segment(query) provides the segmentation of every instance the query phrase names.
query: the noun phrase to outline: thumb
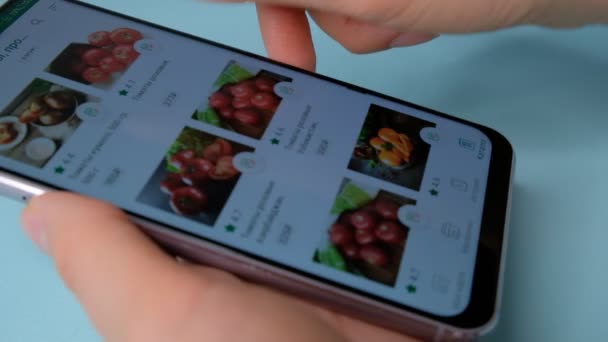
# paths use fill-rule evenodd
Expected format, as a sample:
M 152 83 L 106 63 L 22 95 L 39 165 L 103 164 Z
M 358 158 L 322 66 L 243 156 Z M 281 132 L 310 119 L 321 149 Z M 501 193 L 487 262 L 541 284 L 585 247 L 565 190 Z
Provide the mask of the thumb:
M 59 272 L 66 284 L 75 294 L 102 335 L 111 340 L 121 340 L 134 334 L 130 329 L 139 325 L 130 323 L 144 318 L 147 312 L 154 311 L 154 306 L 170 306 L 159 294 L 172 293 L 181 286 L 186 286 L 188 275 L 185 268 L 167 255 L 133 225 L 122 211 L 102 202 L 68 193 L 49 193 L 33 199 L 25 210 L 22 220 L 27 233 L 41 248 L 52 256 Z

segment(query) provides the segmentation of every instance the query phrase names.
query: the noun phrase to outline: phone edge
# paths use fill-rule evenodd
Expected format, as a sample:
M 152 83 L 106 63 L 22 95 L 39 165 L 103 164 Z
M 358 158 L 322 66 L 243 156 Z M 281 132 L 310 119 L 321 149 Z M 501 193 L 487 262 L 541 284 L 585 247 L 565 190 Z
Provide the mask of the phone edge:
M 435 341 L 471 341 L 493 330 L 498 321 L 502 298 L 502 292 L 507 246 L 507 238 L 503 239 L 498 286 L 494 313 L 491 319 L 483 325 L 468 329 L 457 327 L 401 309 L 394 308 L 388 305 L 365 297 L 280 268 L 260 261 L 205 240 L 196 238 L 167 226 L 144 219 L 129 215 L 133 222 L 137 224 L 146 234 L 172 254 L 227 271 L 247 280 L 263 285 L 267 285 L 289 295 L 304 297 L 309 301 L 331 310 L 418 338 Z M 26 203 L 32 198 L 57 189 L 33 182 L 0 170 L 0 194 L 17 201 Z M 508 216 L 510 212 L 512 181 L 509 186 Z M 504 229 L 505 235 L 509 232 L 507 216 Z M 367 307 L 362 311 L 360 307 Z

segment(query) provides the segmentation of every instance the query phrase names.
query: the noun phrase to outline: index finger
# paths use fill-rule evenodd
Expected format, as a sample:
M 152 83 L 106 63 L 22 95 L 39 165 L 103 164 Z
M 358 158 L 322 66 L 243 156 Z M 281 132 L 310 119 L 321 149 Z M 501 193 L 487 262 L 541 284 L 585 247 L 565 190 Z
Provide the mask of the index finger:
M 529 21 L 533 17 L 532 13 L 536 10 L 540 1 L 532 0 L 511 0 L 497 1 L 475 0 L 442 1 L 434 0 L 287 0 L 252 0 L 258 4 L 267 4 L 298 8 L 342 15 L 400 31 L 409 31 L 435 33 L 460 33 L 495 29 Z M 247 0 L 213 0 L 217 2 L 251 2 Z
M 266 49 L 270 58 L 308 70 L 314 71 L 316 62 L 316 57 L 311 36 L 310 27 L 304 10 L 265 4 L 257 4 L 257 10 L 259 23 Z

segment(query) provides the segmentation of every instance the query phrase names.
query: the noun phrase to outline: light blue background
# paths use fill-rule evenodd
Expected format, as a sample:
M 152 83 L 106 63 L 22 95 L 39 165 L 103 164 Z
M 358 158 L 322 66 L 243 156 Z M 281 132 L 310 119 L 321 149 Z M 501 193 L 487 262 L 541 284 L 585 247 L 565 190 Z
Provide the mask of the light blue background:
M 491 126 L 505 134 L 513 143 L 518 156 L 502 318 L 498 327 L 485 341 L 600 341 L 608 336 L 606 309 L 608 305 L 608 180 L 608 86 L 608 28 L 590 28 L 568 31 L 556 31 L 534 28 L 520 28 L 489 34 L 443 37 L 422 46 L 363 56 L 350 55 L 315 28 L 315 37 L 321 73 Z M 0 341 L 100 341 L 80 308 L 55 275 L 51 263 L 28 242 L 20 229 L 18 217 L 23 205 L 0 198 Z M 238 5 L 223 6 L 185 0 L 95 0 L 98 4 L 171 27 L 258 53 L 264 54 L 253 7 Z

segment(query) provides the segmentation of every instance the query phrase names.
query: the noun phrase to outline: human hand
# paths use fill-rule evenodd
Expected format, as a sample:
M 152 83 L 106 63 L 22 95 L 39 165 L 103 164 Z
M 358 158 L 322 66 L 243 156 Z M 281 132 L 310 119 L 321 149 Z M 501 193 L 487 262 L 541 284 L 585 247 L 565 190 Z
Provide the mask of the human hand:
M 452 1 L 432 0 L 253 0 L 256 4 L 262 33 L 269 56 L 274 59 L 310 70 L 315 68 L 315 54 L 306 13 L 330 36 L 353 53 L 366 53 L 384 50 L 394 47 L 414 45 L 428 41 L 440 34 L 489 31 L 512 26 L 529 24 L 557 27 L 569 27 L 597 23 L 608 23 L 608 2 L 604 0 L 459 0 Z M 213 0 L 223 2 L 243 2 L 251 0 Z
M 50 193 L 33 199 L 25 210 L 22 221 L 28 235 L 53 258 L 61 276 L 83 306 L 99 333 L 107 341 L 247 341 L 251 340 L 266 341 L 411 341 L 412 339 L 311 305 L 260 286 L 249 284 L 227 273 L 215 269 L 179 262 L 163 252 L 131 223 L 123 212 L 105 203 L 68 193 Z

